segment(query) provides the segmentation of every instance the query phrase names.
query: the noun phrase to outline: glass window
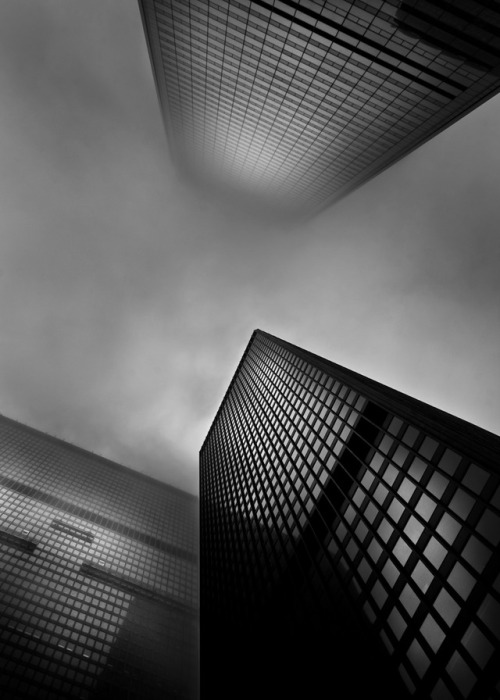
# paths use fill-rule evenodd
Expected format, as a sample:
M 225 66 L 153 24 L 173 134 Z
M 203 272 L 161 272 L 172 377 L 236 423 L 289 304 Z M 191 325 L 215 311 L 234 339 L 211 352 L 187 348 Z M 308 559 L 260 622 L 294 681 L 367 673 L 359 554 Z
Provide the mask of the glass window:
M 449 483 L 448 479 L 441 474 L 435 472 L 430 479 L 426 487 L 425 488 L 435 496 L 439 499 L 443 494 L 447 487 Z
M 461 608 L 458 604 L 447 591 L 443 589 L 438 595 L 434 604 L 436 610 L 450 627 L 452 625 L 459 613 Z
M 386 469 L 383 475 L 384 482 L 385 481 L 390 485 L 392 485 L 396 479 L 398 475 L 398 471 L 393 465 L 389 464 Z
M 361 480 L 361 484 L 368 490 L 373 482 L 375 477 L 374 477 L 373 473 L 368 470 L 367 469 Z
M 393 528 L 385 518 L 380 524 L 377 531 L 382 539 L 387 542 L 392 534 Z
M 421 627 L 421 633 L 435 653 L 437 652 L 445 637 L 445 634 L 434 618 L 428 613 Z
M 431 538 L 424 550 L 424 556 L 438 569 L 442 563 L 447 555 L 447 551 L 435 538 Z
M 410 692 L 410 693 L 414 693 L 416 689 L 416 688 L 407 671 L 401 663 L 398 669 L 398 670 L 403 680 L 403 681 Z
M 389 560 L 388 560 L 382 570 L 382 574 L 387 581 L 391 586 L 394 586 L 399 576 L 399 572 L 395 565 Z
M 407 626 L 403 618 L 396 608 L 394 608 L 388 617 L 387 622 L 397 638 L 400 640 L 405 631 Z
M 446 513 L 445 513 L 441 519 L 436 529 L 437 533 L 450 544 L 454 542 L 460 529 L 460 525 L 453 517 Z
M 386 600 L 387 600 L 388 594 L 384 587 L 382 585 L 380 581 L 376 581 L 372 589 L 371 594 L 372 598 L 377 604 L 379 608 L 382 608 Z
M 446 668 L 449 674 L 464 696 L 467 697 L 476 681 L 476 678 L 472 671 L 463 658 L 458 652 L 455 652 L 452 657 Z
M 493 645 L 489 642 L 485 636 L 474 623 L 471 623 L 464 636 L 462 642 L 464 646 L 481 668 L 484 668 L 493 653 L 494 649 Z
M 408 450 L 402 446 L 398 446 L 395 452 L 392 457 L 392 461 L 393 461 L 401 467 L 404 463 L 408 454 L 409 454 Z
M 412 552 L 410 548 L 402 538 L 399 538 L 397 543 L 393 550 L 394 555 L 403 567 L 405 565 Z
M 438 443 L 429 437 L 426 437 L 423 441 L 421 445 L 418 449 L 418 451 L 426 460 L 431 460 L 438 446 Z
M 398 493 L 403 500 L 407 502 L 409 501 L 416 487 L 410 480 L 405 477 L 402 482 L 398 489 Z
M 447 448 L 439 461 L 439 467 L 451 475 L 455 473 L 458 466 L 461 460 L 461 456 Z
M 465 476 L 462 481 L 462 483 L 476 493 L 480 494 L 488 479 L 489 475 L 486 471 L 474 464 L 472 464 L 468 469 Z
M 500 603 L 493 598 L 490 594 L 487 594 L 478 612 L 479 617 L 489 628 L 496 637 L 500 640 Z
M 379 484 L 374 493 L 373 496 L 379 503 L 380 504 L 382 504 L 386 497 L 388 492 L 387 488 L 382 484 Z
M 439 680 L 437 684 L 434 687 L 431 693 L 431 700 L 454 700 L 455 695 L 450 692 L 442 680 Z
M 396 435 L 398 434 L 400 429 L 403 424 L 402 420 L 398 418 L 393 418 L 388 428 L 388 432 L 393 433 L 391 434 Z
M 422 494 L 414 509 L 426 520 L 430 519 L 430 518 L 436 507 L 436 502 L 425 494 Z
M 407 583 L 400 594 L 400 600 L 402 604 L 412 617 L 420 603 L 420 600 L 414 591 Z
M 429 587 L 433 579 L 433 576 L 429 569 L 424 565 L 422 561 L 419 561 L 415 567 L 411 575 L 413 579 L 419 588 L 425 593 Z
M 379 543 L 374 540 L 373 539 L 369 546 L 367 551 L 375 563 L 377 562 L 383 550 Z
M 402 503 L 398 499 L 394 498 L 391 503 L 387 511 L 391 518 L 397 523 L 399 520 L 405 509 Z
M 411 541 L 416 544 L 420 537 L 425 527 L 412 515 L 405 526 L 404 531 Z
M 495 514 L 491 510 L 487 509 L 482 516 L 476 528 L 477 532 L 481 534 L 493 544 L 496 545 L 500 542 L 500 518 Z
M 471 536 L 468 541 L 462 552 L 462 555 L 477 571 L 482 572 L 491 556 L 491 551 L 485 546 L 475 537 Z
M 406 430 L 403 436 L 402 441 L 409 446 L 413 446 L 416 440 L 419 435 L 419 431 L 415 428 L 410 425 Z
M 417 457 L 415 457 L 412 462 L 408 470 L 409 474 L 417 481 L 420 481 L 424 474 L 427 467 L 427 464 Z
M 449 583 L 463 599 L 467 598 L 475 584 L 475 580 L 458 561 L 453 568 L 448 578 Z
M 360 564 L 358 568 L 359 573 L 362 579 L 366 582 L 370 576 L 372 571 L 372 570 L 365 558 L 363 559 Z
M 430 660 L 420 645 L 415 639 L 410 646 L 407 653 L 408 658 L 413 667 L 419 676 L 422 678 L 430 664 Z
M 474 499 L 462 489 L 458 488 L 455 493 L 449 505 L 450 509 L 454 511 L 458 516 L 465 520 L 474 506 Z

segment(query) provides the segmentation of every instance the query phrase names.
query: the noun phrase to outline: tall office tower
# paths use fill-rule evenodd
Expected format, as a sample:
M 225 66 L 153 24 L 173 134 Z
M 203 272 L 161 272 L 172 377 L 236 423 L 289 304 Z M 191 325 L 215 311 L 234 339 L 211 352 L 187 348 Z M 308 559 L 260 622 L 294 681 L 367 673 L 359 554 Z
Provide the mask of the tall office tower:
M 500 90 L 500 5 L 492 0 L 286 0 L 139 0 L 160 104 L 172 153 L 187 169 L 216 182 L 235 185 L 293 209 L 315 212 L 350 192 Z
M 254 332 L 200 452 L 201 496 L 201 688 L 218 689 L 217 697 L 354 697 L 490 700 L 500 697 L 500 438 L 481 429 L 261 331 Z M 214 646 L 215 630 L 222 643 Z
M 30 698 L 57 700 L 71 698 L 185 700 L 197 697 L 198 673 L 197 554 L 198 498 L 13 421 L 0 416 L 0 698 L 7 700 Z

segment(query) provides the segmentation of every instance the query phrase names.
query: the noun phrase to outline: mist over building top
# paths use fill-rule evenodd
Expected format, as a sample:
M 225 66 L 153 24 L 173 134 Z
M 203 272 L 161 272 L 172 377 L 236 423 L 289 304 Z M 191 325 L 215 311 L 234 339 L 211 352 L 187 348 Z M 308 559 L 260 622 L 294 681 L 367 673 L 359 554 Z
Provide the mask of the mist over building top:
M 332 204 L 496 93 L 500 88 L 500 10 L 490 3 L 462 2 L 431 4 L 395 0 L 345 1 L 283 0 L 139 0 L 156 84 L 171 151 L 179 166 L 197 178 L 252 194 L 288 209 L 312 213 Z

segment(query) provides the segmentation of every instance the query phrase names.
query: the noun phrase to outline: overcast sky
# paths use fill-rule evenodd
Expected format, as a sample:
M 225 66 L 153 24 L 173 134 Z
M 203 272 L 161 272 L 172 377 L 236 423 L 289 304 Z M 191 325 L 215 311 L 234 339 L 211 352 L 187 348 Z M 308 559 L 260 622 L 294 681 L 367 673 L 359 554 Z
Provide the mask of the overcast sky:
M 272 219 L 202 190 L 178 175 L 170 160 L 136 0 L 1 0 L 0 19 L 0 412 L 191 492 L 198 492 L 197 453 L 253 329 L 262 329 L 488 429 L 500 434 L 500 138 L 500 98 L 493 99 L 344 200 L 301 227 Z

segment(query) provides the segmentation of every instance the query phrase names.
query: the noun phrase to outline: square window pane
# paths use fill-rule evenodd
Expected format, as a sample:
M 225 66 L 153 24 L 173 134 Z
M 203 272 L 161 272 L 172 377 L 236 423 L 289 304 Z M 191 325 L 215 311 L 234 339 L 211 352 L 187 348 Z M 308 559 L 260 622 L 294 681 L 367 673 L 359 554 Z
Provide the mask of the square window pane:
M 399 571 L 393 563 L 389 560 L 388 560 L 382 570 L 382 574 L 389 584 L 390 586 L 394 586 L 399 576 Z
M 391 503 L 387 511 L 391 518 L 397 523 L 399 520 L 405 509 L 402 503 L 398 499 L 394 498 Z
M 437 652 L 445 637 L 445 634 L 434 618 L 428 613 L 421 627 L 421 633 L 434 652 Z
M 409 474 L 417 481 L 420 481 L 424 474 L 427 468 L 427 464 L 417 457 L 415 457 L 412 462 L 408 470 Z
M 416 440 L 419 435 L 419 431 L 415 428 L 410 425 L 406 430 L 401 440 L 410 447 L 414 444 Z
M 442 563 L 447 555 L 447 551 L 435 538 L 431 538 L 424 550 L 424 556 L 438 569 Z
M 415 507 L 415 510 L 426 520 L 430 519 L 431 516 L 435 509 L 437 505 L 435 501 L 425 494 L 423 494 L 420 498 Z
M 450 627 L 453 623 L 458 615 L 461 609 L 459 605 L 446 590 L 442 589 L 440 592 L 435 601 L 434 606 L 436 610 Z
M 487 594 L 482 604 L 479 609 L 478 614 L 479 618 L 486 624 L 494 635 L 500 640 L 500 603 L 493 598 L 490 594 Z
M 455 473 L 458 466 L 461 460 L 461 456 L 447 448 L 439 461 L 439 467 L 451 475 Z
M 452 657 L 446 668 L 450 676 L 453 680 L 455 684 L 459 687 L 462 694 L 467 697 L 476 681 L 476 678 L 472 671 L 463 658 L 458 652 L 455 652 Z
M 410 692 L 412 694 L 415 692 L 416 688 L 407 671 L 401 663 L 398 669 L 398 670 L 400 674 L 403 681 Z
M 377 604 L 379 608 L 382 608 L 386 600 L 387 600 L 388 594 L 384 587 L 382 585 L 380 581 L 376 581 L 372 589 L 371 594 L 372 598 Z
M 401 566 L 404 566 L 413 551 L 410 548 L 402 538 L 399 538 L 397 543 L 392 552 L 399 562 Z
M 382 520 L 379 526 L 377 531 L 382 539 L 387 542 L 392 534 L 393 528 L 387 520 Z
M 472 464 L 468 469 L 462 481 L 464 485 L 471 489 L 473 491 L 478 494 L 480 493 L 488 480 L 489 475 L 486 471 L 474 464 Z
M 450 544 L 454 542 L 461 527 L 459 523 L 451 516 L 449 514 L 445 513 L 441 519 L 436 529 L 437 533 Z
M 415 639 L 410 646 L 407 653 L 408 658 L 410 662 L 420 678 L 422 678 L 425 673 L 430 665 L 430 661 L 428 657 L 420 645 Z
M 448 582 L 463 599 L 467 598 L 475 584 L 475 580 L 458 561 L 453 568 L 448 578 Z
M 402 420 L 398 418 L 393 418 L 387 430 L 394 435 L 397 435 L 400 429 L 403 424 Z
M 484 668 L 494 651 L 494 647 L 487 639 L 474 623 L 471 623 L 464 636 L 462 642 L 464 646 L 481 668 Z
M 416 544 L 420 537 L 424 529 L 424 527 L 414 516 L 410 516 L 408 521 L 404 528 L 404 531 L 411 541 Z
M 402 482 L 398 489 L 398 493 L 402 499 L 407 502 L 409 501 L 416 487 L 410 480 L 405 477 Z
M 405 608 L 412 617 L 420 603 L 420 600 L 412 588 L 407 583 L 400 594 L 400 601 Z
M 368 552 L 375 564 L 377 562 L 379 558 L 383 551 L 381 546 L 374 540 L 373 539 L 368 548 Z
M 403 618 L 399 612 L 394 608 L 387 619 L 389 625 L 398 640 L 401 638 L 405 631 L 407 626 Z
M 468 561 L 478 572 L 482 572 L 491 556 L 492 552 L 475 537 L 471 536 L 468 541 L 462 552 L 462 557 Z
M 396 463 L 397 465 L 402 466 L 404 463 L 409 453 L 407 449 L 402 446 L 398 446 L 395 452 L 392 457 L 392 461 Z
M 428 437 L 426 437 L 423 441 L 421 445 L 418 449 L 418 451 L 426 460 L 431 460 L 439 444 L 434 440 Z
M 374 499 L 378 501 L 378 503 L 382 505 L 387 495 L 388 491 L 386 487 L 382 484 L 379 484 L 379 485 L 376 489 L 373 495 Z
M 415 567 L 411 575 L 413 579 L 419 588 L 425 593 L 429 587 L 433 579 L 433 576 L 431 572 L 423 563 L 424 562 L 419 561 Z
M 449 691 L 442 680 L 439 680 L 437 684 L 435 685 L 431 694 L 431 700 L 454 700 L 455 696 Z
M 493 545 L 497 545 L 500 541 L 500 518 L 489 509 L 484 512 L 478 524 L 476 530 L 492 543 Z
M 443 494 L 449 484 L 449 480 L 441 474 L 437 472 L 435 472 L 430 479 L 426 487 L 425 488 L 431 493 L 439 499 Z
M 450 509 L 454 511 L 458 516 L 465 520 L 474 506 L 474 500 L 471 496 L 461 489 L 459 488 L 455 493 L 449 505 Z
M 397 469 L 391 464 L 389 464 L 386 469 L 384 473 L 382 479 L 383 477 L 384 481 L 390 485 L 392 485 L 396 479 L 399 473 Z

